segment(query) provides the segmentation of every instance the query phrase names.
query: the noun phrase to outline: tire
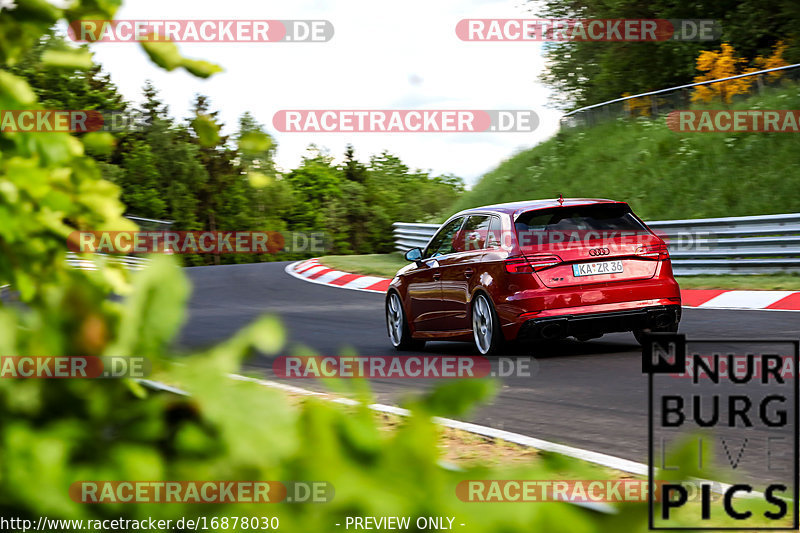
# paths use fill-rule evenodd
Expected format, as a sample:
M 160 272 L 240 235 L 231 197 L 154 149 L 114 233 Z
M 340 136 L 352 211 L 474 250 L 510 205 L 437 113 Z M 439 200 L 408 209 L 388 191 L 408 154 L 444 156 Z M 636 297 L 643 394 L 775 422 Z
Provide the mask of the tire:
M 387 329 L 391 343 L 397 351 L 414 350 L 420 350 L 424 348 L 425 344 L 424 340 L 413 339 L 411 335 L 399 295 L 395 292 L 390 292 L 386 300 L 385 311 Z
M 649 332 L 669 332 L 674 333 L 678 331 L 678 323 L 677 323 L 661 328 L 646 328 L 633 330 L 633 334 L 637 342 L 641 345 L 643 340 L 644 333 Z
M 500 326 L 498 317 L 493 305 L 486 295 L 482 293 L 478 293 L 473 300 L 471 308 L 471 312 L 473 335 L 473 340 L 478 350 L 481 355 L 491 355 L 497 353 L 504 343 L 504 338 Z

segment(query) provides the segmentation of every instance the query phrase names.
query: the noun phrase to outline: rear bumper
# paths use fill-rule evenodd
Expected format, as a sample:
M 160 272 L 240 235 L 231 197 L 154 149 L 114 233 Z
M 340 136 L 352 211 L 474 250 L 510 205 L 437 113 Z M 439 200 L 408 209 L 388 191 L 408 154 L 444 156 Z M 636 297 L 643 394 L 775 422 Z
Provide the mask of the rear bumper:
M 681 305 L 661 305 L 643 308 L 595 313 L 567 315 L 534 318 L 526 321 L 520 327 L 517 337 L 523 339 L 555 339 L 570 336 L 597 336 L 605 333 L 629 331 L 644 328 L 662 328 L 677 324 L 681 317 Z

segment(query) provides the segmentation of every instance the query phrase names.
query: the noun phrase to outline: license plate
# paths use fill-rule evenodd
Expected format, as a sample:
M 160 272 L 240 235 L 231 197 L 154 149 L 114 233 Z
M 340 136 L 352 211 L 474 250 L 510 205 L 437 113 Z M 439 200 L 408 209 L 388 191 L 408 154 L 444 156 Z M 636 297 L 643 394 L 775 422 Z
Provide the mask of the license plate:
M 606 261 L 589 263 L 575 264 L 573 266 L 573 275 L 577 277 L 586 276 L 621 273 L 623 272 L 623 266 L 622 261 L 619 260 L 615 261 Z

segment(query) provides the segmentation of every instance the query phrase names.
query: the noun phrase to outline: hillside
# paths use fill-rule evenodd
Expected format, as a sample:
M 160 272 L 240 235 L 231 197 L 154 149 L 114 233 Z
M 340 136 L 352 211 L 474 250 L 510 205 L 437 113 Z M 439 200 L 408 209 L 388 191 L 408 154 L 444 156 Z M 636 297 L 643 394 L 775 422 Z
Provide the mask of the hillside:
M 456 201 L 446 215 L 465 208 L 499 202 L 556 197 L 602 197 L 628 201 L 641 217 L 652 220 L 800 212 L 800 133 L 678 133 L 667 128 L 665 118 L 656 119 L 616 119 L 591 128 L 564 130 L 550 140 L 510 158 L 488 173 L 470 190 Z M 800 87 L 791 84 L 742 101 L 730 107 L 745 109 L 800 109 Z

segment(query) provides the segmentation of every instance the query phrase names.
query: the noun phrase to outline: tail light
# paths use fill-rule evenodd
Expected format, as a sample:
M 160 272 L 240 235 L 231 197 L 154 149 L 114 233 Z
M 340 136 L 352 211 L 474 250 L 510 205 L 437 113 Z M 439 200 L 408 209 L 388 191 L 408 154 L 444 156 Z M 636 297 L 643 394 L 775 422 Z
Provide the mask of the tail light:
M 651 245 L 639 247 L 636 252 L 637 256 L 644 258 L 660 260 L 664 260 L 669 258 L 668 248 L 666 244 L 660 243 L 662 244 Z
M 515 258 L 509 258 L 504 261 L 506 271 L 510 273 L 533 273 L 533 266 L 529 263 L 527 259 L 523 257 L 517 257 Z
M 530 273 L 544 269 L 558 264 L 562 262 L 561 258 L 555 255 L 532 255 L 525 257 L 513 257 L 505 260 L 505 267 L 508 273 Z

